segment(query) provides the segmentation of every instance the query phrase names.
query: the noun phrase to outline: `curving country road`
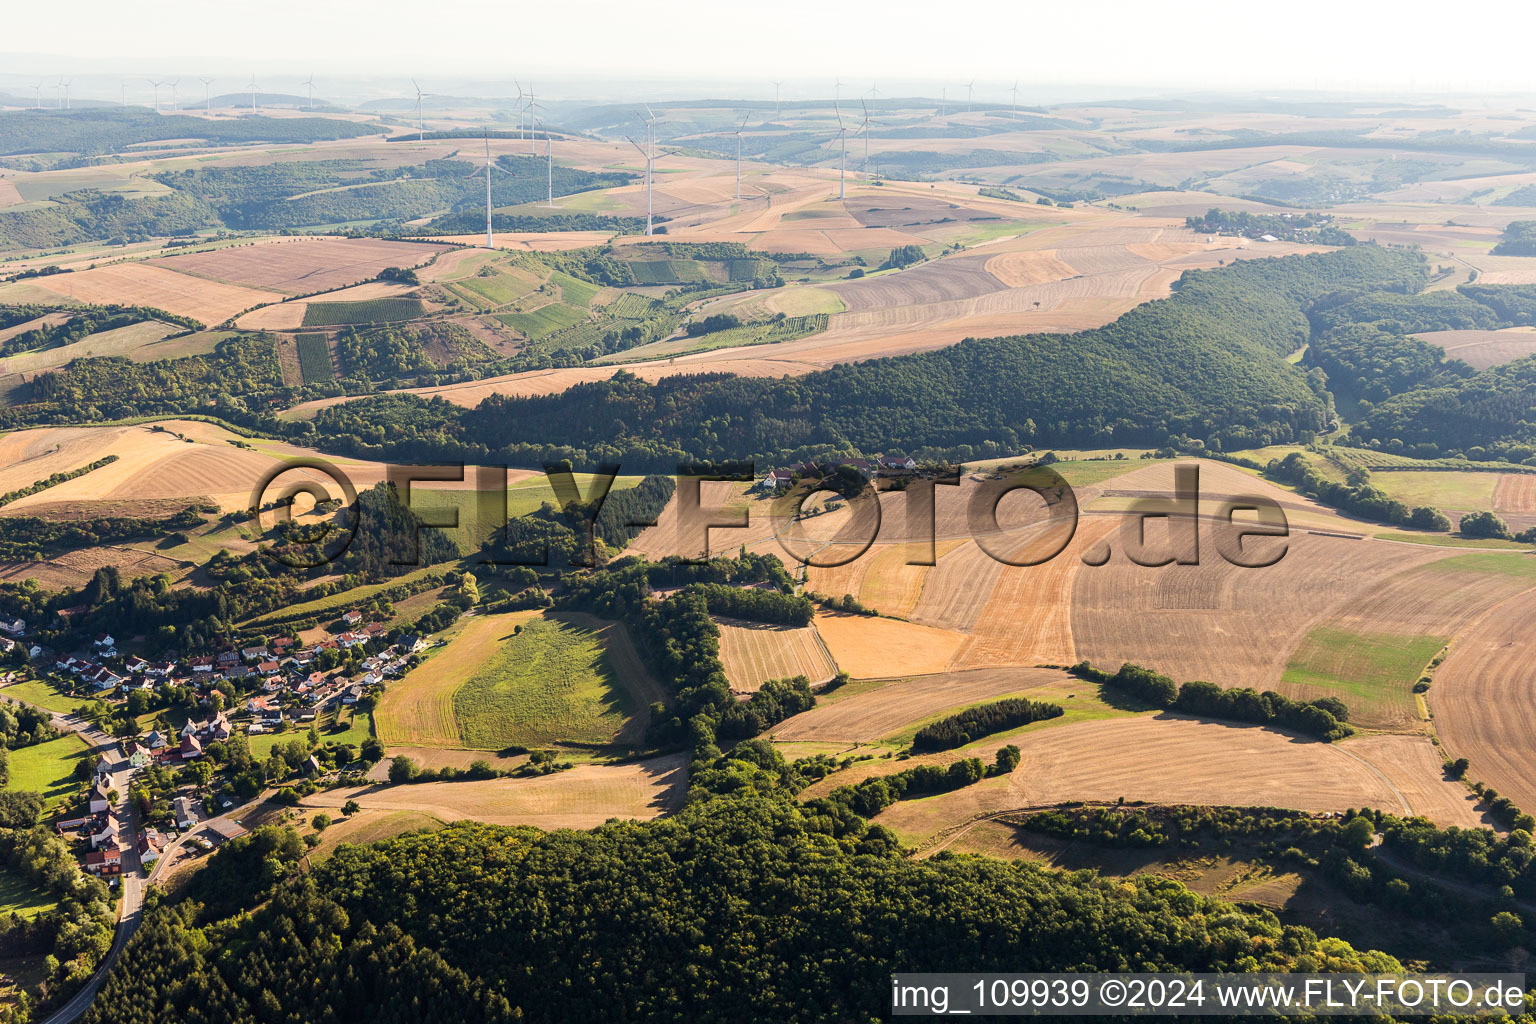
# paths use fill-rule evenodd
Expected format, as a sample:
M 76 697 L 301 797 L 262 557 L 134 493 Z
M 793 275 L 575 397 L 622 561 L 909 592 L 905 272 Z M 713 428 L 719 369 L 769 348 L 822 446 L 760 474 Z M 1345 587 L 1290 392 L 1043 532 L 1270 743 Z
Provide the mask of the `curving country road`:
M 82 1016 L 90 1006 L 101 984 L 140 922 L 145 891 L 153 875 L 146 876 L 138 856 L 136 840 L 130 838 L 123 851 L 123 863 L 120 881 L 122 896 L 119 917 L 113 944 L 94 975 L 71 999 L 44 1020 L 43 1024 L 69 1024 Z M 89 722 L 74 715 L 64 715 L 50 711 L 51 723 L 60 729 L 76 732 L 94 751 L 119 746 L 118 741 L 102 732 Z M 122 816 L 130 837 L 136 837 L 138 833 L 137 811 L 131 801 L 124 801 Z M 8 698 L 41 710 L 48 710 L 6 694 Z

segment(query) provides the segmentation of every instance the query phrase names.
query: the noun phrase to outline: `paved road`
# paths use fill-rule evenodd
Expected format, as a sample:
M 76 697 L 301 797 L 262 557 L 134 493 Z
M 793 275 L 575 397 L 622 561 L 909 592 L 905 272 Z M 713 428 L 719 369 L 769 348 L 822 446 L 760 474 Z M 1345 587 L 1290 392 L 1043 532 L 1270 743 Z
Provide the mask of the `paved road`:
M 137 811 L 132 801 L 124 800 L 122 815 L 127 833 L 123 854 L 123 869 L 119 877 L 122 893 L 120 915 L 112 946 L 93 977 L 66 1003 L 46 1019 L 42 1024 L 69 1024 L 82 1016 L 90 1006 L 105 976 L 116 962 L 127 942 L 140 923 L 144 894 L 149 881 L 138 858 L 136 838 L 138 831 Z M 50 711 L 52 723 L 58 728 L 78 733 L 93 750 L 120 746 L 120 742 L 104 733 L 89 722 L 72 715 L 64 715 Z
M 82 1016 L 91 1005 L 107 973 L 115 963 L 140 922 L 144 892 L 147 882 L 137 874 L 131 874 L 125 871 L 121 878 L 123 893 L 123 907 L 112 946 L 95 975 L 66 1003 L 46 1019 L 42 1024 L 69 1024 Z

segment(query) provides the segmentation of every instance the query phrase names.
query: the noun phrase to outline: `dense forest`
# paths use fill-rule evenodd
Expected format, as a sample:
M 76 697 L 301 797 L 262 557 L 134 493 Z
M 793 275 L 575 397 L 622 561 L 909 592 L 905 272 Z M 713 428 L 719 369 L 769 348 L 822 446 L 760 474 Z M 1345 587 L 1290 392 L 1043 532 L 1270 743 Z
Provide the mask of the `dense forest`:
M 53 197 L 51 205 L 0 210 L 0 248 L 44 248 L 100 240 L 115 244 L 217 228 L 270 231 L 359 222 L 379 222 L 398 225 L 407 220 L 478 204 L 477 230 L 484 227 L 484 178 L 472 177 L 477 165 L 461 159 L 437 159 L 411 166 L 377 169 L 355 160 L 301 161 L 258 166 L 203 166 L 148 175 L 169 191 L 130 197 L 115 192 L 84 189 Z M 511 206 L 546 197 L 550 182 L 544 159 L 527 156 L 501 156 L 493 181 L 492 200 L 496 206 Z M 554 196 L 626 184 L 630 176 L 612 173 L 599 174 L 558 165 L 553 172 Z M 197 125 L 225 124 L 197 119 Z
M 646 824 L 614 823 L 586 833 L 460 824 L 367 847 L 346 846 L 302 876 L 282 868 L 237 873 L 255 903 L 276 877 L 275 893 L 249 916 L 211 917 L 194 904 L 153 907 L 85 1019 L 90 1024 L 149 1024 L 169 1019 L 347 1020 L 367 1005 L 370 1019 L 446 1021 L 833 1021 L 879 1019 L 889 1009 L 889 975 L 899 970 L 1396 970 L 1396 961 L 1194 894 L 1177 883 L 1146 876 L 1129 881 L 1059 874 L 1029 863 L 946 856 L 915 862 L 902 857 L 890 835 L 831 799 L 798 804 L 776 785 L 787 769 L 765 745 L 750 745 L 742 760 L 721 761 L 705 773 L 721 795 L 702 794 L 678 816 Z
M 200 139 L 220 146 L 254 142 L 301 143 L 342 139 L 380 133 L 381 128 L 334 118 L 304 117 L 246 117 L 214 120 L 186 115 L 157 113 L 141 108 L 104 109 L 94 108 L 77 110 L 29 110 L 0 113 L 0 156 L 41 153 L 69 153 L 90 156 L 119 152 L 142 143 Z
M 1068 336 L 1040 335 L 973 340 L 943 350 L 840 366 L 804 377 L 776 380 L 709 375 L 674 377 L 649 385 L 626 373 L 540 399 L 493 396 L 472 411 L 397 395 L 329 407 L 316 418 L 316 429 L 351 453 L 427 459 L 507 457 L 515 461 L 559 457 L 669 469 L 682 459 L 754 458 L 780 464 L 804 457 L 902 450 L 919 455 L 965 459 L 1018 451 L 1030 445 L 1164 443 L 1172 434 L 1199 437 L 1227 449 L 1309 439 L 1332 418 L 1324 383 L 1284 361 L 1311 336 L 1306 307 L 1338 289 L 1415 291 L 1426 276 L 1422 258 L 1369 245 L 1331 253 L 1238 263 L 1217 271 L 1186 273 L 1172 298 L 1138 307 L 1108 326 Z

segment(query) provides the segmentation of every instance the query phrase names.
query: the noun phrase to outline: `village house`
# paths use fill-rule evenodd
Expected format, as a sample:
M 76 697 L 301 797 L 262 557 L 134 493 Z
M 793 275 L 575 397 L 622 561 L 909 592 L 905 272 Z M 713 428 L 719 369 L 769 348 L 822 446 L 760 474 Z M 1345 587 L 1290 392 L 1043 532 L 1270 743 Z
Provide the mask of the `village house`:
M 84 862 L 84 870 L 97 875 L 118 875 L 121 871 L 121 848 L 114 843 L 87 853 Z
M 13 636 L 18 636 L 24 633 L 26 628 L 25 621 L 20 618 L 14 618 L 0 617 L 0 630 Z
M 90 791 L 88 808 L 93 814 L 110 811 L 113 805 L 111 790 L 109 781 L 98 778 L 98 780 Z
M 243 659 L 249 662 L 260 662 L 266 660 L 269 654 L 268 649 L 264 646 L 253 646 L 244 648 L 240 652 Z
M 192 800 L 184 795 L 173 800 L 173 816 L 178 828 L 185 830 L 195 824 L 199 819 Z
M 343 614 L 342 621 L 349 627 L 354 627 L 361 623 L 362 619 L 361 611 L 355 610 L 349 610 Z
M 115 845 L 121 832 L 121 824 L 115 813 L 109 812 L 102 819 L 92 824 L 90 840 L 93 848 L 98 849 L 102 846 L 109 843 Z
M 183 734 L 180 742 L 179 751 L 182 760 L 192 760 L 203 756 L 202 745 L 190 731 Z

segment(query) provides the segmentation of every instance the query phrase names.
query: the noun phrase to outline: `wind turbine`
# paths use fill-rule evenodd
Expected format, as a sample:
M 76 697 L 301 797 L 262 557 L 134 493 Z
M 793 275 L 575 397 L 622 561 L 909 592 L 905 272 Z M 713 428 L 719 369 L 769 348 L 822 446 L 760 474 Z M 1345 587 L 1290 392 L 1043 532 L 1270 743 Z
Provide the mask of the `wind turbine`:
M 967 87 L 967 101 L 966 110 L 968 114 L 971 111 L 974 88 L 974 79 L 968 82 Z
M 422 106 L 423 94 L 413 77 L 411 80 L 416 92 L 416 101 L 418 116 L 418 141 L 424 141 L 424 129 L 422 113 Z
M 643 148 L 631 138 L 625 137 L 641 154 L 645 161 L 647 206 L 646 235 L 650 237 L 653 233 L 652 196 L 652 186 L 654 157 L 655 115 L 646 104 L 647 118 L 641 118 L 647 126 L 647 148 Z
M 56 84 L 56 109 L 63 109 L 64 80 L 61 75 Z
M 199 79 L 205 85 L 205 111 L 211 111 L 211 100 L 209 87 L 215 79 L 210 77 L 203 77 Z
M 1016 79 L 1014 84 L 1010 91 L 1012 94 L 1012 117 L 1017 120 L 1017 102 L 1019 90 L 1018 85 L 1018 80 Z
M 876 82 L 872 82 L 870 93 L 870 101 L 874 102 L 876 98 L 880 93 Z
M 70 90 L 72 83 L 72 79 L 63 80 L 64 98 L 65 110 L 71 109 Z
M 838 135 L 841 143 L 841 151 L 839 169 L 839 199 L 843 200 L 845 196 L 845 174 L 847 129 L 842 120 L 837 104 L 834 102 L 834 111 L 837 117 L 839 125 Z
M 858 132 L 864 136 L 864 167 L 863 171 L 866 181 L 871 180 L 870 170 L 869 141 L 869 127 L 873 124 L 884 124 L 873 120 L 869 115 L 868 107 L 864 106 L 864 117 Z
M 250 91 L 251 101 L 251 109 L 254 113 L 257 108 L 256 99 L 257 83 L 253 73 L 248 87 Z
M 486 179 L 486 244 L 488 249 L 494 248 L 494 241 L 492 223 L 492 175 L 495 165 L 489 150 L 488 131 L 485 132 L 485 161 L 484 171 Z
M 518 137 L 521 141 L 524 137 L 523 125 L 524 109 L 521 104 L 525 96 L 520 84 L 516 79 L 513 80 L 518 92 L 517 101 L 516 99 L 518 118 Z
M 172 80 L 166 83 L 171 88 L 172 92 L 173 112 L 179 111 L 176 88 L 179 83 L 179 79 L 177 80 Z
M 736 174 L 736 190 L 735 197 L 738 201 L 742 198 L 741 191 L 742 165 L 742 134 L 750 115 L 750 109 L 738 127 L 731 131 L 715 133 L 722 135 L 735 135 L 737 143 Z
M 314 89 L 313 74 L 311 73 L 309 77 L 301 84 L 305 84 L 308 88 L 308 109 L 312 111 L 314 109 L 313 96 Z
M 552 146 L 552 135 L 547 126 L 543 124 L 546 143 L 547 171 L 547 183 L 548 187 L 547 200 L 547 207 L 554 210 L 555 206 L 553 200 L 553 169 Z
M 159 101 L 159 88 L 166 83 L 160 81 L 145 79 L 154 89 L 154 98 L 153 105 L 156 113 L 160 112 Z
M 777 118 L 781 115 L 780 94 L 780 88 L 783 83 L 782 81 L 771 81 L 775 88 L 775 117 Z
M 43 110 L 40 94 L 43 82 L 41 80 L 34 86 L 36 106 L 36 109 Z
M 941 102 L 940 117 L 942 118 L 947 115 L 947 86 L 943 86 L 941 89 Z
M 526 110 L 528 114 L 529 130 L 530 156 L 536 156 L 536 140 L 534 126 L 536 116 L 533 112 L 535 108 L 544 109 L 536 103 L 533 85 L 531 82 L 527 96 Z
M 835 104 L 840 101 L 840 91 L 843 86 L 839 76 L 835 81 L 835 98 L 834 102 Z

